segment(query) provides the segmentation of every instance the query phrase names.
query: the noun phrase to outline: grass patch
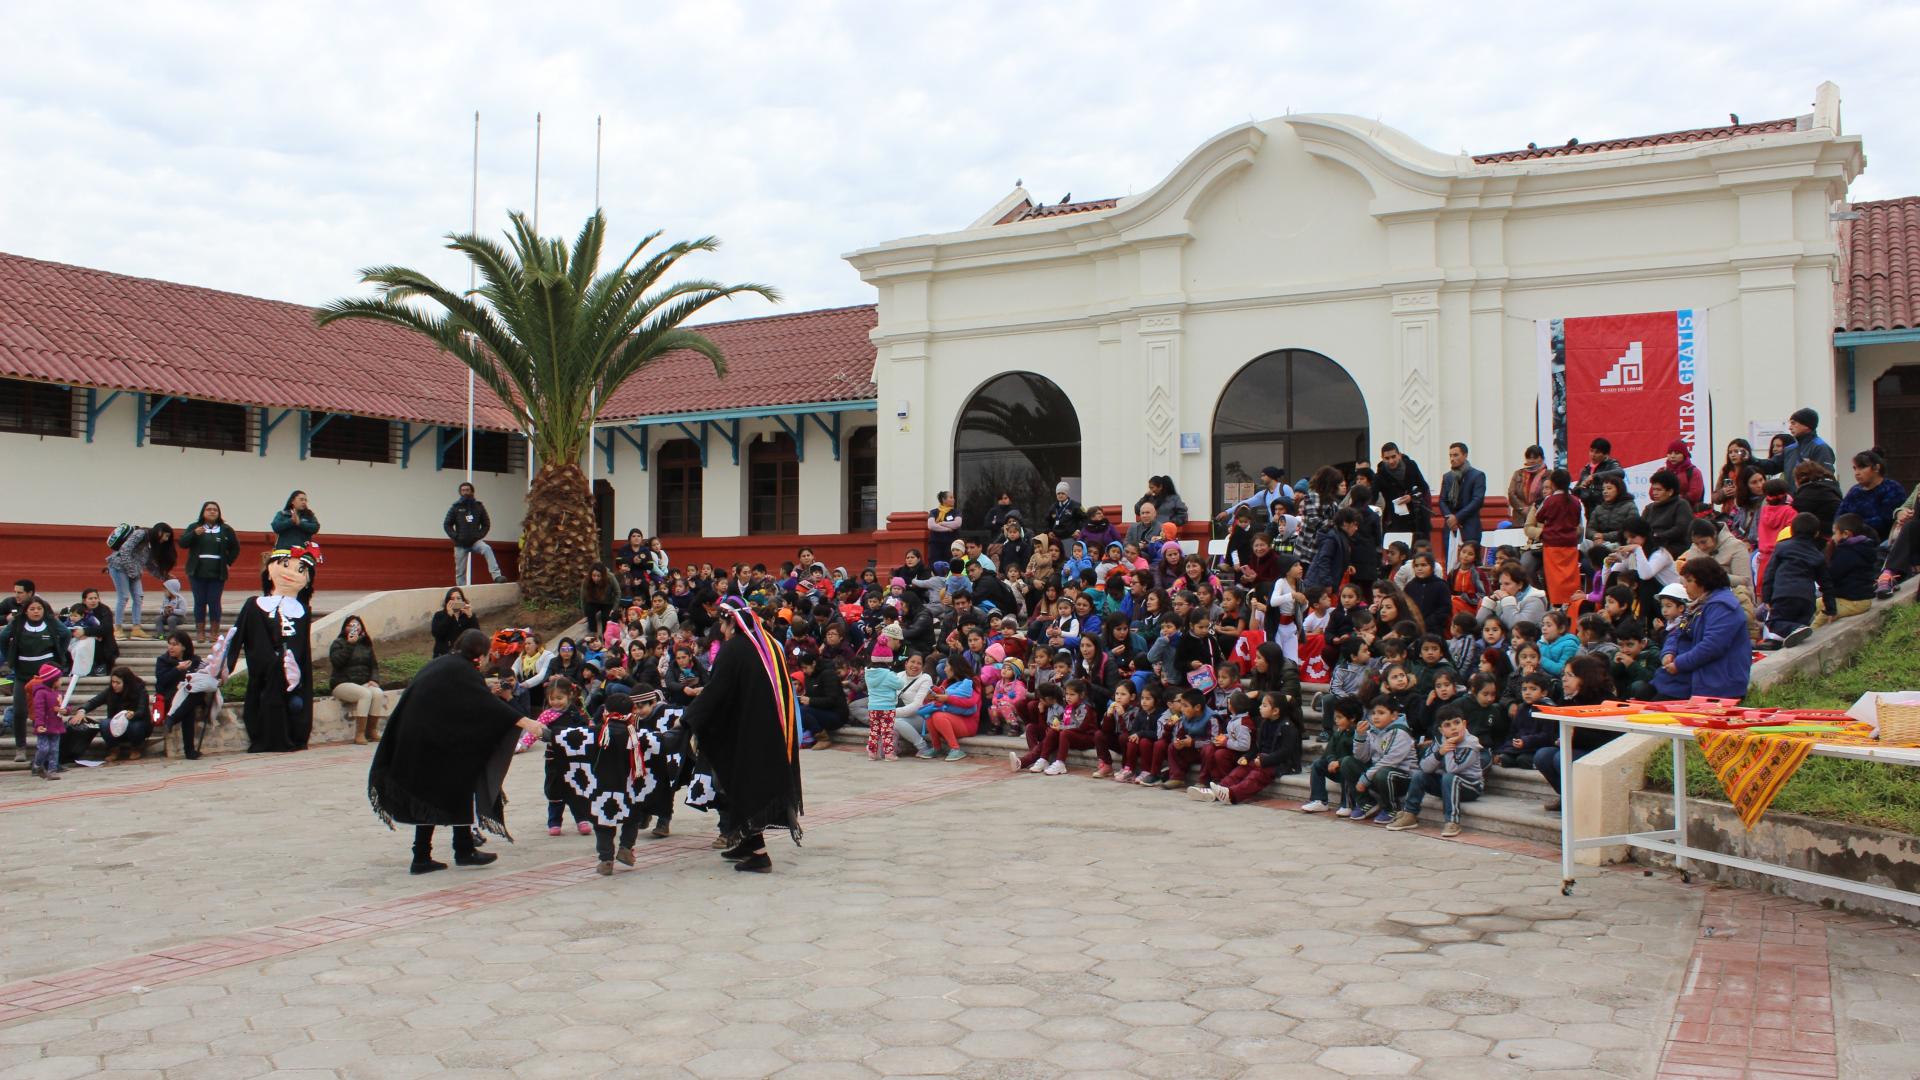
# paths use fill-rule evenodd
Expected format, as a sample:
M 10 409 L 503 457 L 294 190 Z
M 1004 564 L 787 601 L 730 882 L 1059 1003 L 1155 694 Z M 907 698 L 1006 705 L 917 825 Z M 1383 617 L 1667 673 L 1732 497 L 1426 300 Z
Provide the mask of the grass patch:
M 1912 834 L 1920 833 L 1920 777 L 1913 768 L 1810 756 L 1774 800 L 1768 812 L 1793 813 L 1821 820 L 1895 830 Z M 1687 746 L 1687 795 L 1722 802 L 1726 801 L 1725 791 L 1696 746 Z M 1650 791 L 1671 790 L 1672 766 L 1670 753 L 1658 752 L 1650 759 L 1646 775 Z
M 1920 628 L 1920 604 L 1901 601 L 1887 619 L 1880 633 L 1844 666 L 1826 674 L 1798 673 L 1746 699 L 1755 707 L 1845 709 L 1867 691 L 1920 690 Z
M 1920 769 L 1810 756 L 1778 795 L 1769 810 L 1836 822 L 1920 833 Z M 1882 631 L 1844 667 L 1825 674 L 1799 673 L 1747 698 L 1751 705 L 1780 708 L 1846 709 L 1865 692 L 1920 689 L 1920 649 L 1915 648 L 1920 632 L 1920 604 L 1900 603 L 1885 623 Z M 1698 749 L 1687 747 L 1687 794 L 1724 802 L 1725 792 Z M 1671 790 L 1672 755 L 1662 752 L 1651 757 L 1646 774 L 1650 790 Z
M 394 655 L 380 654 L 375 681 L 384 689 L 397 689 L 407 685 L 432 658 L 429 652 L 407 652 Z

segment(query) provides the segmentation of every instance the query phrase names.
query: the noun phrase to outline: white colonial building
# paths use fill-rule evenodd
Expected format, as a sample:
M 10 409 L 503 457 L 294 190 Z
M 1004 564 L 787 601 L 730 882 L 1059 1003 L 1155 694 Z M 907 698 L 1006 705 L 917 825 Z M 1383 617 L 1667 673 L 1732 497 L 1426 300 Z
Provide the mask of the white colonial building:
M 1781 120 L 1475 156 L 1442 154 L 1374 121 L 1326 113 L 1237 125 L 1206 142 L 1150 190 L 1125 198 L 1035 207 L 1021 189 L 962 231 L 893 240 L 847 256 L 878 292 L 876 394 L 880 424 L 879 505 L 894 510 L 928 505 L 938 489 L 956 488 L 971 519 L 1004 486 L 1036 504 L 1069 477 L 1087 502 L 1132 504 L 1150 475 L 1171 475 L 1198 518 L 1271 463 L 1303 477 L 1319 466 L 1371 458 L 1382 441 L 1395 440 L 1437 479 L 1450 440 L 1468 441 L 1496 496 L 1527 445 L 1539 442 L 1537 320 L 1693 308 L 1710 362 L 1710 458 L 1754 421 L 1775 424 L 1803 404 L 1837 419 L 1826 432 L 1843 449 L 1869 445 L 1870 434 L 1835 411 L 1845 397 L 1835 359 L 1836 217 L 1864 160 L 1860 138 L 1843 133 L 1837 88 L 1824 83 L 1809 114 Z

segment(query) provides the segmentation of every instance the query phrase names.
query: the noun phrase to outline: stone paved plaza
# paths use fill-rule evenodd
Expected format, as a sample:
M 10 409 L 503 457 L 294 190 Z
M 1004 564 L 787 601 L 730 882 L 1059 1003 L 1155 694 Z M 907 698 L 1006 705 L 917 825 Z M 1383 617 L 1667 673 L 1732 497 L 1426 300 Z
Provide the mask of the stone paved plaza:
M 1587 872 L 1573 898 L 1560 896 L 1558 866 L 1535 852 L 1399 833 L 1261 806 L 1226 807 L 1088 779 L 1017 776 L 977 764 L 872 764 L 854 753 L 807 753 L 808 832 L 803 850 L 778 842 L 773 876 L 735 874 L 709 850 L 711 818 L 682 810 L 673 839 L 642 842 L 642 867 L 607 880 L 591 875 L 590 837 L 545 835 L 537 758 L 521 758 L 509 779 L 511 843 L 493 867 L 408 877 L 406 836 L 378 826 L 363 800 L 366 748 L 331 747 L 284 759 L 228 758 L 73 771 L 59 784 L 10 778 L 0 789 L 0 879 L 8 910 L 0 950 L 0 1078 L 523 1077 L 1343 1077 L 1894 1077 L 1920 1074 L 1920 937 L 1881 920 L 1832 917 L 1790 902 L 1629 872 Z

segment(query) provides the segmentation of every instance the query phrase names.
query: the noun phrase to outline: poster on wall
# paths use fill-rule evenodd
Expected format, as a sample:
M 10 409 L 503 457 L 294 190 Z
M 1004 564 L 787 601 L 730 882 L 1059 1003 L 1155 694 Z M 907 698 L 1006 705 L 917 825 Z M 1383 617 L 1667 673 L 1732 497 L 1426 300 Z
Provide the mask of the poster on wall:
M 1540 429 L 1550 461 L 1566 467 L 1576 477 L 1588 461 L 1588 446 L 1596 436 L 1610 439 L 1613 457 L 1626 466 L 1629 486 L 1636 500 L 1646 499 L 1648 479 L 1664 465 L 1668 445 L 1677 438 L 1689 443 L 1695 462 L 1708 461 L 1707 371 L 1701 322 L 1693 309 L 1537 321 Z

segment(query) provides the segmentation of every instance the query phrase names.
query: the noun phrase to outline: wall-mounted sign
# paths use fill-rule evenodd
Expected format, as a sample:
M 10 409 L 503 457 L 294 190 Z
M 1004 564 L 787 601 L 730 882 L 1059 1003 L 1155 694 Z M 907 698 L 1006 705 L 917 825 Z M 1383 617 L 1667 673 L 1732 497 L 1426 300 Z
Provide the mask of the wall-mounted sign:
M 1201 452 L 1201 435 L 1197 432 L 1181 432 L 1180 437 L 1180 451 L 1184 454 L 1197 454 Z

